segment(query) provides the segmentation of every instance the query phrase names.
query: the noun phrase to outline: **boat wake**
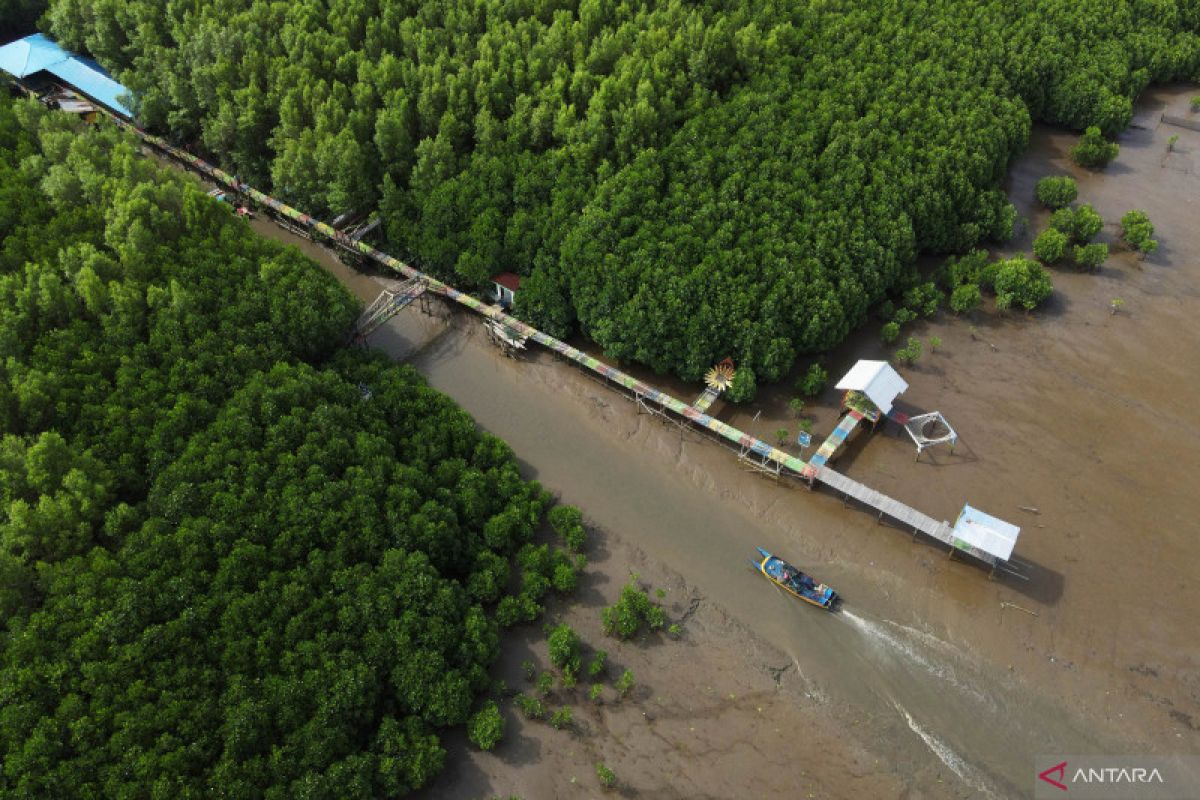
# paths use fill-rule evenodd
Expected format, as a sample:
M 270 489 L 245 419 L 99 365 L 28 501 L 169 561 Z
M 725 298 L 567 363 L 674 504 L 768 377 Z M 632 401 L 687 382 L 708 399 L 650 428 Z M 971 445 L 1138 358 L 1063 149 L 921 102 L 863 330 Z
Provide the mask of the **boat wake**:
M 903 715 L 909 728 L 920 737 L 925 744 L 937 757 L 944 764 L 961 780 L 975 790 L 988 797 L 997 797 L 982 775 L 942 741 L 926 731 L 918 725 L 910 713 L 902 706 L 897 703 L 893 703 L 897 711 Z
M 959 680 L 954 670 L 945 664 L 935 662 L 922 653 L 914 643 L 906 641 L 888 629 L 848 611 L 843 610 L 841 615 L 872 641 L 885 647 L 931 675 L 946 682 L 965 694 L 990 707 L 989 699 L 977 689 Z M 900 631 L 908 633 L 931 649 L 941 650 L 946 653 L 956 655 L 952 646 L 925 633 L 894 623 L 888 623 Z

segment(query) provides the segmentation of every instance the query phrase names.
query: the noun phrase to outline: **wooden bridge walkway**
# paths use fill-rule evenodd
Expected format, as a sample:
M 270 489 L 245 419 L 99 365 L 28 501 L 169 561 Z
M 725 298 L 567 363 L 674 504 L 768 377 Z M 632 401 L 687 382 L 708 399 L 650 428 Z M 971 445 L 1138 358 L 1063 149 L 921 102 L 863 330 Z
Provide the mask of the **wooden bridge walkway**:
M 738 446 L 743 461 L 756 460 L 755 467 L 779 475 L 813 478 L 896 520 L 993 566 L 997 559 L 953 537 L 950 526 L 819 464 L 812 468 L 801 459 L 706 414 L 708 403 L 688 404 L 637 379 L 503 312 L 501 308 L 484 302 L 418 270 L 242 182 L 234 176 L 109 113 L 109 117 L 121 127 L 133 132 L 146 144 L 192 168 L 208 178 L 243 194 L 300 228 L 317 234 L 347 251 L 372 260 L 399 273 L 408 279 L 398 291 L 377 301 L 379 305 L 359 320 L 358 333 L 375 325 L 426 291 L 439 294 L 522 336 L 532 340 L 633 393 L 638 402 L 650 409 L 652 403 L 666 416 L 673 415 L 701 427 Z
M 816 467 L 814 478 L 841 493 L 844 497 L 853 499 L 902 524 L 916 532 L 921 532 L 957 550 L 972 556 L 991 566 L 996 566 L 997 558 L 954 537 L 952 528 L 947 522 L 937 520 L 903 503 L 866 486 L 828 467 Z

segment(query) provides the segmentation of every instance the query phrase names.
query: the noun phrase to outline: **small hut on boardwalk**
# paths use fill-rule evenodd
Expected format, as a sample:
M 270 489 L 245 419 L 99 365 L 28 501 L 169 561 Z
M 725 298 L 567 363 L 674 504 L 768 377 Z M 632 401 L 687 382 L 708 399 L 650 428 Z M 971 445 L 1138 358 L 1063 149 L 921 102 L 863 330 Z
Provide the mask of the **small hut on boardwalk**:
M 843 411 L 856 411 L 873 423 L 877 423 L 881 416 L 887 416 L 891 411 L 895 398 L 908 389 L 908 383 L 885 361 L 859 360 L 836 384 L 836 388 L 844 391 L 843 400 Z
M 502 272 L 492 277 L 492 294 L 491 299 L 506 309 L 511 308 L 515 299 L 516 294 L 520 287 L 521 277 L 511 272 Z

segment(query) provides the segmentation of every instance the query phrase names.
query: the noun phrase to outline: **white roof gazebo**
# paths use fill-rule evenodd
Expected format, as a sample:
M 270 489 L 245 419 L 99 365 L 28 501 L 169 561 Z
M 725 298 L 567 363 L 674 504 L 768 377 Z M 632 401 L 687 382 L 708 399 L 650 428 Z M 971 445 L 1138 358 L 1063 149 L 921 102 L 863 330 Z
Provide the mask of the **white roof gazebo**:
M 861 392 L 876 406 L 883 415 L 887 415 L 891 410 L 894 399 L 908 388 L 908 383 L 885 361 L 859 360 L 841 379 L 836 385 L 836 389 Z
M 954 545 L 961 548 L 961 543 L 974 547 L 1001 561 L 1009 561 L 1020 532 L 1019 527 L 965 504 L 953 528 Z

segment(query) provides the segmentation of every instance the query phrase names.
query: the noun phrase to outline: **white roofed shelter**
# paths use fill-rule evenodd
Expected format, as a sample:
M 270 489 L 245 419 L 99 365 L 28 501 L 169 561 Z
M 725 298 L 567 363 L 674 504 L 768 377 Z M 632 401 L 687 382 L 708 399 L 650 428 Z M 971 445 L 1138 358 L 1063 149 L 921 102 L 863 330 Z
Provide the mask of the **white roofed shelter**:
M 953 528 L 954 545 L 962 549 L 964 543 L 1003 561 L 1009 561 L 1021 528 L 965 504 Z
M 908 388 L 908 383 L 885 361 L 860 360 L 841 379 L 835 387 L 840 390 L 857 391 L 863 393 L 885 416 L 891 411 L 894 399 Z

